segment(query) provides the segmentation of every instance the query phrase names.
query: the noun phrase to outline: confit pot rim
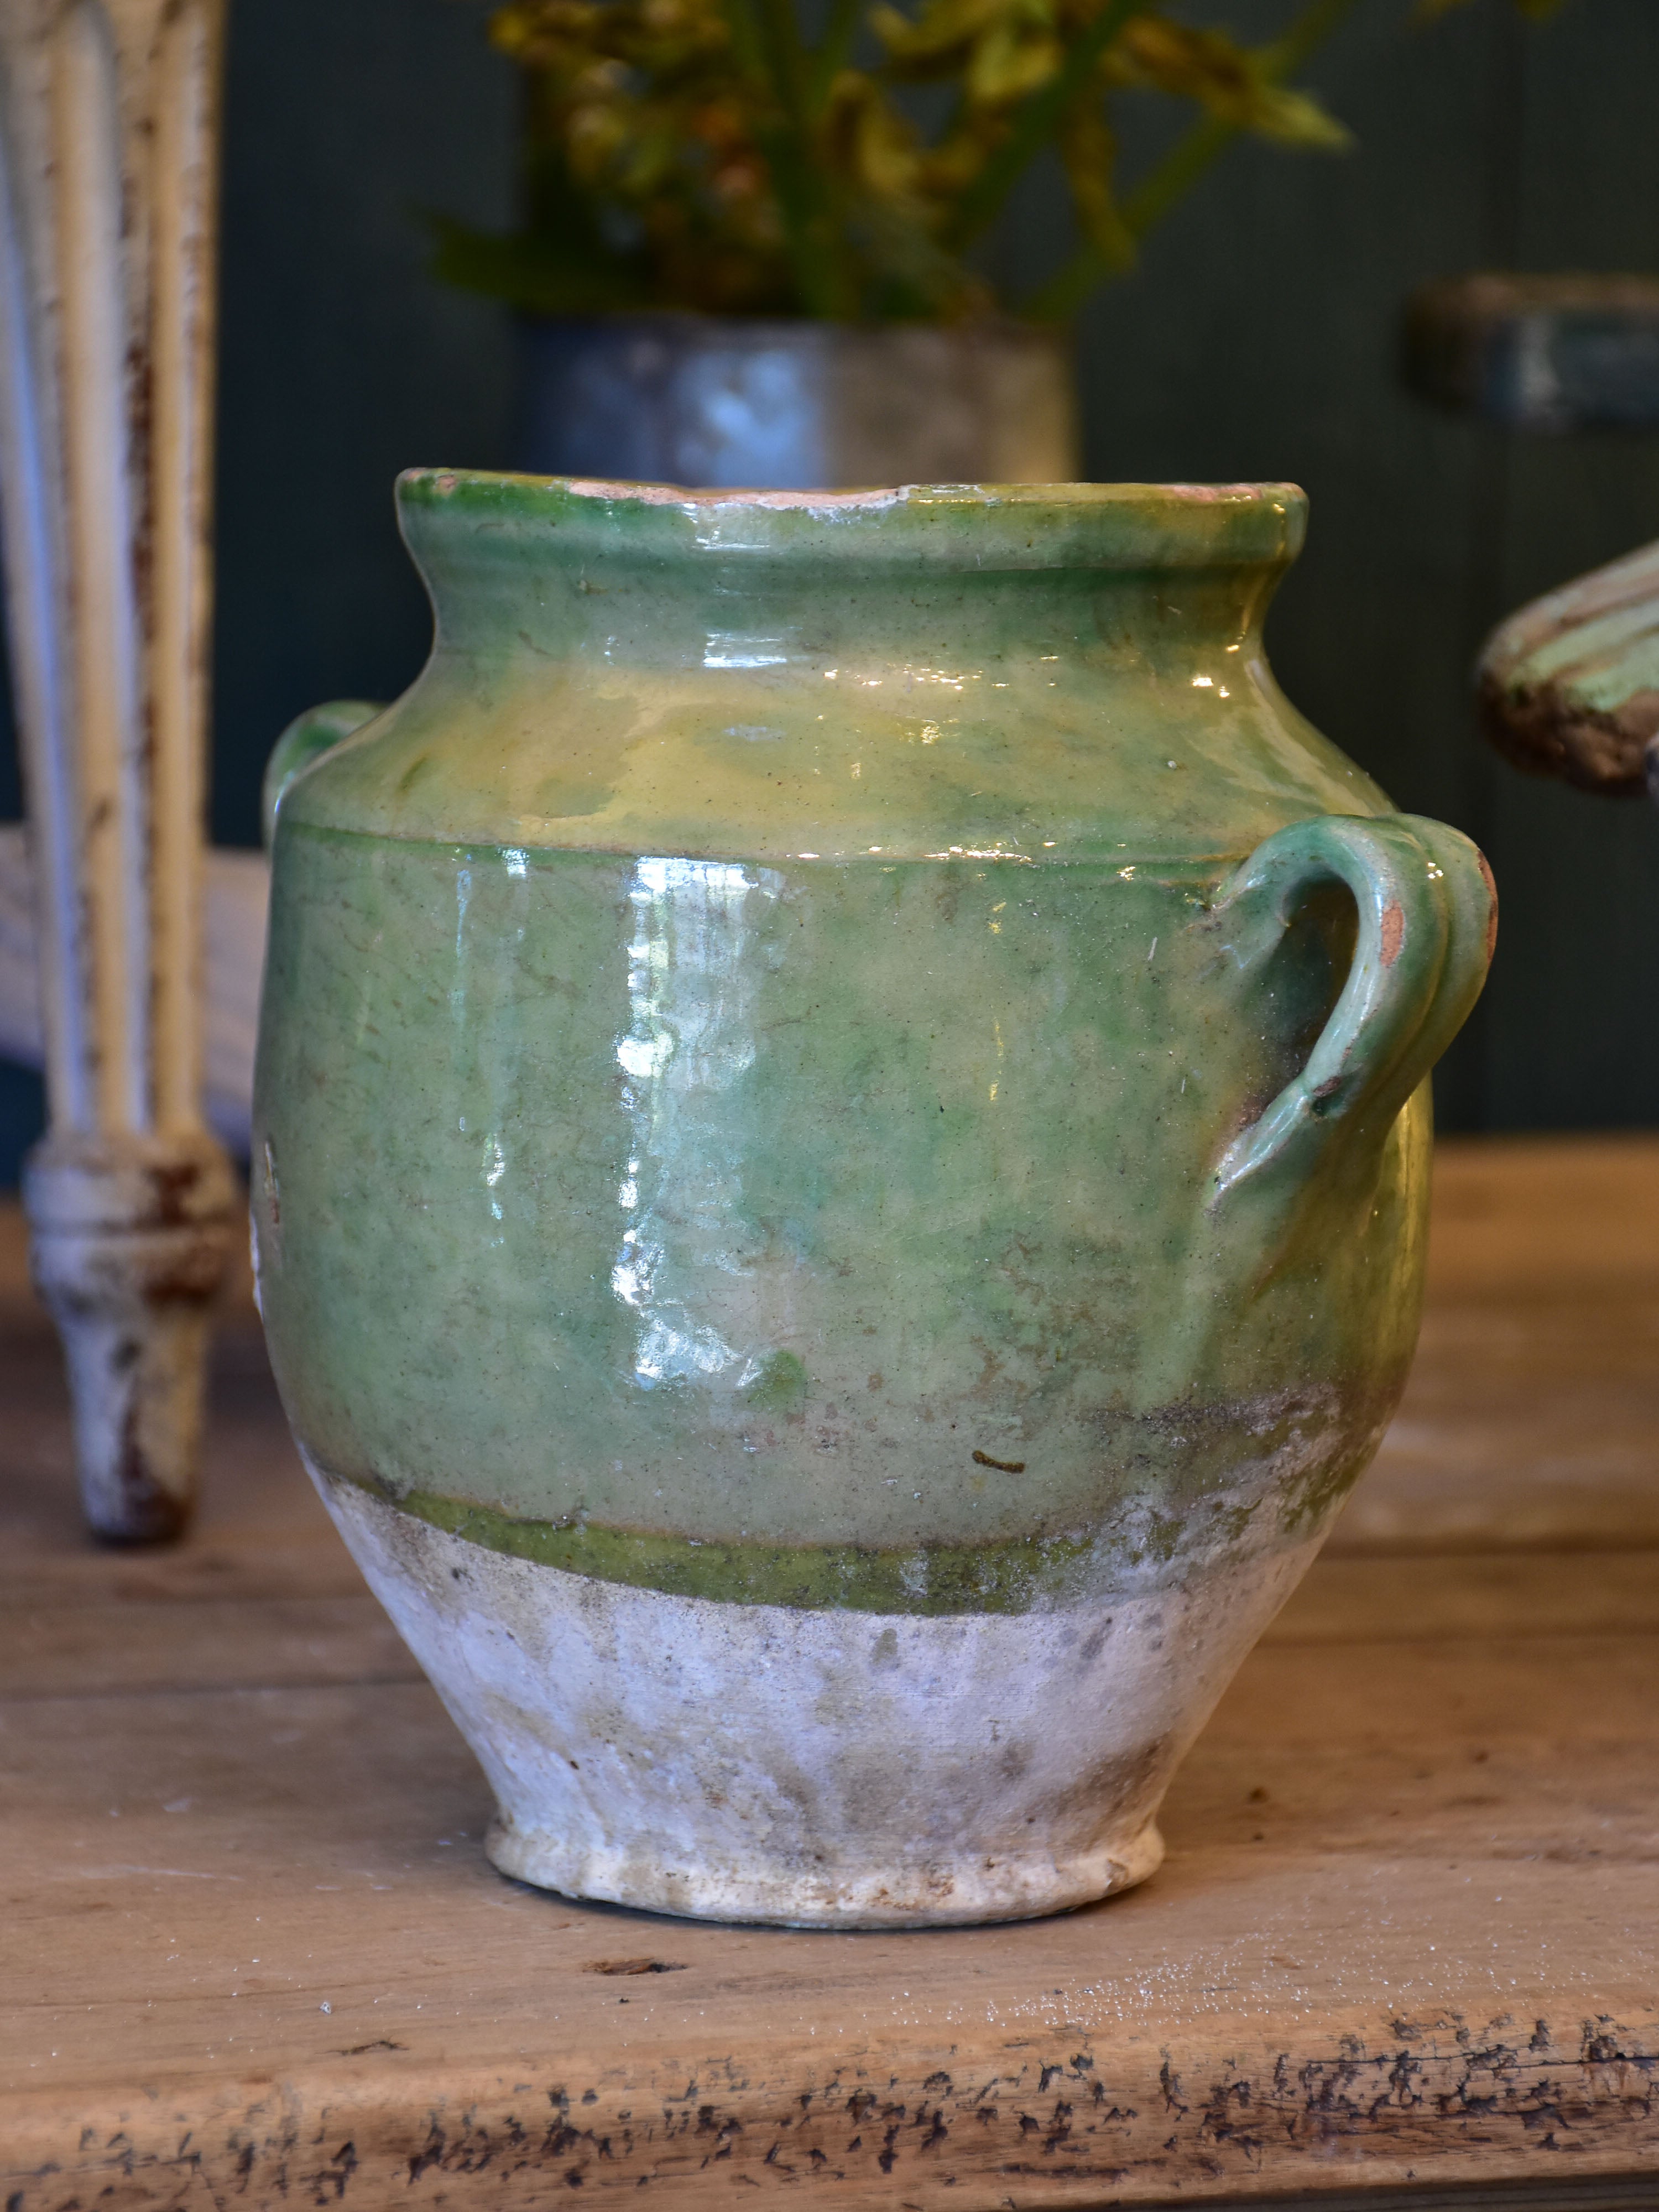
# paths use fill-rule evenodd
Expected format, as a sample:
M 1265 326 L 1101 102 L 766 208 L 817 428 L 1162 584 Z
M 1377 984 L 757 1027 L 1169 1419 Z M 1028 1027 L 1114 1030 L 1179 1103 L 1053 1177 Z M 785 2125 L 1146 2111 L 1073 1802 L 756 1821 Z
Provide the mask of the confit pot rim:
M 396 481 L 398 518 L 412 554 L 453 557 L 467 538 L 474 555 L 493 550 L 520 558 L 526 532 L 552 553 L 658 559 L 755 557 L 811 567 L 828 560 L 858 566 L 899 563 L 939 573 L 1286 567 L 1302 550 L 1308 501 L 1300 487 L 1286 483 L 1181 483 L 919 484 L 848 490 L 732 490 L 435 467 L 405 470 Z

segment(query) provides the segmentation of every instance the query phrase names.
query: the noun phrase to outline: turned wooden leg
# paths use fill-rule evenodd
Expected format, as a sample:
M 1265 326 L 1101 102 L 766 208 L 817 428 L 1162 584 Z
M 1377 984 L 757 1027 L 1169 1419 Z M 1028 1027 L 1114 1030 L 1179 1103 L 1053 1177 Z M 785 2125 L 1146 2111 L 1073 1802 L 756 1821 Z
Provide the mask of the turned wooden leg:
M 234 1176 L 200 1119 L 199 911 L 208 611 L 215 200 L 221 0 L 0 0 L 0 495 L 10 630 L 37 897 L 50 1127 L 24 1174 L 36 1280 L 63 1335 L 70 1376 L 83 1504 L 94 1530 L 112 1540 L 148 1541 L 179 1533 L 193 1498 L 208 1316 L 240 1207 Z

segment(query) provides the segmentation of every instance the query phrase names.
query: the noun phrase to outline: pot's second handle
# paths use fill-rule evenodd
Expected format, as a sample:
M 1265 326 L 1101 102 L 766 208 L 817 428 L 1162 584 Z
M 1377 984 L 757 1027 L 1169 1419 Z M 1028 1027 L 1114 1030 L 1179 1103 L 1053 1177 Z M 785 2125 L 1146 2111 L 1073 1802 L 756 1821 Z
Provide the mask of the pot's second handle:
M 1211 1203 L 1222 1206 L 1240 1186 L 1289 1191 L 1304 1183 L 1340 1132 L 1355 1135 L 1364 1127 L 1381 1137 L 1460 1029 L 1483 988 L 1495 939 L 1498 902 L 1489 869 L 1475 845 L 1455 830 L 1424 817 L 1401 815 L 1376 818 L 1325 817 L 1295 823 L 1267 839 L 1226 884 L 1211 915 L 1240 966 L 1255 967 L 1277 946 L 1297 902 L 1315 885 L 1346 884 L 1358 908 L 1358 940 L 1346 985 L 1303 1070 L 1231 1143 L 1216 1169 Z
M 269 757 L 262 786 L 261 804 L 263 841 L 269 851 L 282 799 L 296 775 L 317 757 L 343 740 L 382 711 L 381 704 L 356 700 L 331 701 L 300 714 L 282 732 Z

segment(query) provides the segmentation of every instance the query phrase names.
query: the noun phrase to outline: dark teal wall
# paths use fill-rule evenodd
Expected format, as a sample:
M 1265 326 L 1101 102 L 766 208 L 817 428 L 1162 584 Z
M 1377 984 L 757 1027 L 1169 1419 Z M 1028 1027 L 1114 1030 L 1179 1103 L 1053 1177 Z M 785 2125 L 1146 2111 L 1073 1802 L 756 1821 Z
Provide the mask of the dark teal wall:
M 1551 24 L 1524 29 L 1504 0 L 1480 0 L 1431 29 L 1411 29 L 1409 0 L 1364 0 L 1312 76 L 1362 141 L 1355 156 L 1328 161 L 1241 146 L 1149 246 L 1141 271 L 1095 304 L 1082 331 L 1088 466 L 1095 477 L 1298 479 L 1314 501 L 1310 548 L 1273 621 L 1273 653 L 1291 695 L 1407 805 L 1458 822 L 1487 847 L 1504 897 L 1503 945 L 1487 1001 L 1439 1083 L 1443 1127 L 1578 1127 L 1659 1121 L 1659 810 L 1596 802 L 1522 778 L 1484 754 L 1470 728 L 1466 672 L 1483 631 L 1513 604 L 1659 532 L 1659 439 L 1528 443 L 1426 411 L 1399 390 L 1393 368 L 1399 301 L 1421 276 L 1480 265 L 1659 269 L 1659 6 L 1652 0 L 1570 0 Z M 495 222 L 510 208 L 514 87 L 465 0 L 232 0 L 225 203 L 214 828 L 222 841 L 252 841 L 259 769 L 272 735 L 299 708 L 328 695 L 392 693 L 419 665 L 426 614 L 391 525 L 390 480 L 409 463 L 498 464 L 507 457 L 514 359 L 506 318 L 428 279 L 416 210 L 428 205 Z M 1042 185 L 1020 206 L 1000 251 L 1009 267 L 1041 267 L 1054 223 Z M 0 1175 L 38 1110 L 30 1085 L 0 1070 Z M 1194 16 L 1256 28 L 1285 19 L 1280 0 L 1209 0 Z
M 426 603 L 394 532 L 391 486 L 399 469 L 419 463 L 506 464 L 514 356 L 508 319 L 491 306 L 433 283 L 420 210 L 440 208 L 489 225 L 511 220 L 516 102 L 514 74 L 484 44 L 483 8 L 456 0 L 231 0 L 223 214 L 214 832 L 223 842 L 257 842 L 258 780 L 273 737 L 290 716 L 330 696 L 393 696 L 424 657 Z

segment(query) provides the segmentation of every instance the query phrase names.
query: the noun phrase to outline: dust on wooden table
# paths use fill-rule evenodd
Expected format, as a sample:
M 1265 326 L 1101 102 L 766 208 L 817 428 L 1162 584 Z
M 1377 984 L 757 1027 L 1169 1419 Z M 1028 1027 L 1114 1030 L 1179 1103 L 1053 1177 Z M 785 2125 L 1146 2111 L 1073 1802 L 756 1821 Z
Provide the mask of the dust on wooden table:
M 489 1804 L 477 1770 L 363 1589 L 296 1469 L 245 1302 L 222 1332 L 204 1523 L 189 1547 L 153 1555 L 97 1553 L 79 1536 L 55 1346 L 27 1299 L 15 1218 L 0 1224 L 0 1588 L 7 2004 L 0 2021 L 0 2171 L 11 2212 L 236 2202 L 539 2206 L 551 2187 L 714 2206 L 757 2187 L 860 2207 L 1264 2203 L 1294 2191 L 1382 2191 L 1402 2206 L 1485 2182 L 1544 2203 L 1632 2203 L 1607 2176 L 1659 2190 L 1659 1140 L 1636 1139 L 1452 1145 L 1443 1149 L 1425 1350 L 1400 1419 L 1330 1547 L 1226 1696 L 1170 1796 L 1166 1868 L 1129 1897 L 1048 1923 L 913 1935 L 805 1934 L 701 1926 L 568 1902 L 502 1881 L 479 1853 Z

